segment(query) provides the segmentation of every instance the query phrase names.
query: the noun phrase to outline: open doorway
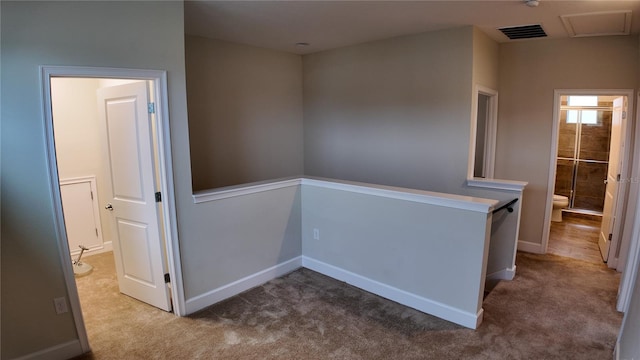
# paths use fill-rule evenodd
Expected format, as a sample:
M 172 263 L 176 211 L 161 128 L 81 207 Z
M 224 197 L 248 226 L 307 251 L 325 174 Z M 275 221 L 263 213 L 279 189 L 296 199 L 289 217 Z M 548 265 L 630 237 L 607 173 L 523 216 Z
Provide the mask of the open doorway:
M 546 218 L 546 243 L 543 244 L 547 252 L 597 263 L 607 262 L 609 267 L 615 268 L 619 257 L 625 255 L 620 252 L 627 187 L 619 179 L 625 178 L 629 170 L 631 125 L 629 113 L 632 91 L 588 91 L 558 90 L 555 94 L 553 145 L 549 184 L 549 194 Z
M 495 157 L 497 124 L 498 92 L 492 89 L 477 85 L 474 88 L 475 98 L 473 104 L 473 115 L 471 125 L 471 133 L 469 151 L 469 166 L 467 175 L 469 179 L 476 178 L 483 178 L 492 179 L 494 175 Z
M 102 272 L 108 268 L 117 272 L 116 292 L 125 294 L 166 311 L 171 311 L 171 291 L 178 300 L 178 306 L 182 297 L 181 284 L 168 280 L 179 278 L 179 263 L 175 256 L 177 249 L 175 242 L 175 208 L 173 201 L 166 101 L 166 81 L 164 72 L 108 69 L 44 67 L 43 72 L 43 92 L 45 107 L 45 122 L 51 183 L 56 208 L 57 238 L 63 263 L 70 265 L 64 269 L 70 304 L 84 351 L 90 351 L 80 304 L 77 279 L 91 283 L 93 266 L 98 264 Z M 83 259 L 79 258 L 78 244 L 84 249 Z M 182 307 L 176 306 L 176 314 L 180 315 Z M 77 267 L 78 260 L 83 264 L 82 270 Z

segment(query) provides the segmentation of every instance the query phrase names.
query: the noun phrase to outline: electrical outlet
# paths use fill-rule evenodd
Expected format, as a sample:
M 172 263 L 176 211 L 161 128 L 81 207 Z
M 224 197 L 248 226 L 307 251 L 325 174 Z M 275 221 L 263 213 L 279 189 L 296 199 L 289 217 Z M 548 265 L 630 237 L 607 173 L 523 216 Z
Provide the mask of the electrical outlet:
M 61 314 L 69 312 L 68 311 L 68 310 L 65 297 L 58 297 L 60 298 L 55 298 L 53 299 L 55 308 L 57 314 Z
M 319 240 L 320 238 L 319 229 L 315 228 L 313 230 L 313 239 L 315 240 Z

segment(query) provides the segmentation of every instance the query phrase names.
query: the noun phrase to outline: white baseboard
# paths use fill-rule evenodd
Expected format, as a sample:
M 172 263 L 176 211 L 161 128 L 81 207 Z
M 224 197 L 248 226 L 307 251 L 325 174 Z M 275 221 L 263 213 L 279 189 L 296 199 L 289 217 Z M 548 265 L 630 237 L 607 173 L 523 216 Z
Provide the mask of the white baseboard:
M 483 313 L 483 308 L 476 313 L 471 313 L 428 299 L 362 276 L 337 267 L 302 255 L 302 266 L 338 280 L 343 281 L 364 290 L 404 305 L 472 329 L 476 329 L 482 321 Z
M 72 358 L 83 354 L 82 347 L 79 340 L 77 339 L 61 344 L 36 352 L 20 357 L 13 359 L 16 360 L 56 360 L 58 359 L 63 360 Z
M 112 241 L 106 241 L 108 242 L 104 242 L 102 246 L 94 248 L 91 248 L 83 253 L 83 259 L 84 259 L 90 256 L 113 251 L 113 245 Z M 70 253 L 72 258 L 75 260 L 79 254 L 81 250 L 75 250 Z
M 544 251 L 542 247 L 542 244 L 529 242 L 520 240 L 519 239 L 517 248 L 520 252 L 521 251 L 538 254 L 544 254 Z
M 486 276 L 486 279 L 491 280 L 512 280 L 515 276 L 516 271 L 516 267 L 515 265 L 511 268 L 503 269 L 499 271 L 491 273 Z
M 209 306 L 236 295 L 293 271 L 302 266 L 302 256 L 297 257 L 251 275 L 221 287 L 195 297 L 186 300 L 186 315 L 190 314 Z

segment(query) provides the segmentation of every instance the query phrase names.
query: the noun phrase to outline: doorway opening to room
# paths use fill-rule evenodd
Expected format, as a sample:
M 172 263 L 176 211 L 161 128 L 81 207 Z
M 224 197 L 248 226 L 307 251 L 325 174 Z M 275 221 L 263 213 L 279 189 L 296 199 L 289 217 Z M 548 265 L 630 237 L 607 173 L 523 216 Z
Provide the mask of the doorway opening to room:
M 100 305 L 123 301 L 134 307 L 151 305 L 165 311 L 173 311 L 172 296 L 180 301 L 181 291 L 172 279 L 178 278 L 175 253 L 175 217 L 168 134 L 166 81 L 164 72 L 109 69 L 44 67 L 43 72 L 43 94 L 45 106 L 45 123 L 51 185 L 56 209 L 57 239 L 63 263 L 69 265 L 64 269 L 69 301 L 84 351 L 90 351 L 85 324 L 92 320 L 88 316 L 100 311 Z M 175 306 L 176 314 L 180 315 L 180 306 Z
M 628 90 L 590 91 L 558 90 L 555 94 L 553 145 L 549 184 L 549 189 L 553 191 L 547 200 L 546 230 L 548 235 L 544 247 L 547 252 L 595 263 L 605 263 L 612 268 L 617 268 L 619 258 L 627 256 L 621 252 L 621 243 L 627 188 L 627 184 L 620 179 L 628 178 L 629 168 L 632 117 L 628 115 L 632 106 L 633 92 Z

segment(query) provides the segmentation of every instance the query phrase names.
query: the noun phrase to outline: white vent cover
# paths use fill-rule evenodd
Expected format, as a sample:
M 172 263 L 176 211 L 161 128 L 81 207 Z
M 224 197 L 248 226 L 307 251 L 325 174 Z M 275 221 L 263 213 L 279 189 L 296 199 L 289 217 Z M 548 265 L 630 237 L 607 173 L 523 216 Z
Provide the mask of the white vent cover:
M 572 37 L 585 37 L 594 36 L 617 35 L 629 35 L 631 27 L 631 10 L 623 10 L 619 11 L 614 11 L 587 13 L 568 15 L 562 15 L 561 19 L 568 33 Z

